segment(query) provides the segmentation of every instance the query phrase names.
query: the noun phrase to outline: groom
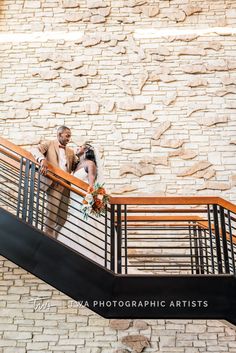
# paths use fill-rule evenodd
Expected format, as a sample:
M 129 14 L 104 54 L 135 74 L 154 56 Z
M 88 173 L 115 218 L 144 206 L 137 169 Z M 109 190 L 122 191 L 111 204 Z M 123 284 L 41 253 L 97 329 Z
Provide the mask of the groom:
M 46 210 L 46 219 L 44 225 L 44 230 L 50 237 L 57 238 L 58 233 L 66 221 L 67 217 L 69 198 L 70 193 L 69 189 L 54 181 L 46 177 L 48 166 L 48 162 L 53 165 L 69 173 L 73 171 L 76 165 L 77 158 L 73 150 L 67 147 L 67 145 L 70 141 L 71 137 L 71 129 L 65 126 L 60 126 L 57 130 L 57 140 L 47 141 L 41 143 L 36 147 L 31 150 L 34 157 L 40 165 L 40 172 L 42 175 L 41 180 L 42 190 L 46 192 L 47 203 Z

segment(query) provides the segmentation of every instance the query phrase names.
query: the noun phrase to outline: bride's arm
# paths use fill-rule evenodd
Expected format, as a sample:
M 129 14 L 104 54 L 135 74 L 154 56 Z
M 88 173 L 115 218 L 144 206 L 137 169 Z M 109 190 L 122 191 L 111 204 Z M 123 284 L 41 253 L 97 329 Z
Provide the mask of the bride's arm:
M 90 186 L 93 187 L 95 182 L 97 171 L 97 169 L 95 163 L 91 161 L 88 161 L 87 165 L 88 171 L 88 181 Z

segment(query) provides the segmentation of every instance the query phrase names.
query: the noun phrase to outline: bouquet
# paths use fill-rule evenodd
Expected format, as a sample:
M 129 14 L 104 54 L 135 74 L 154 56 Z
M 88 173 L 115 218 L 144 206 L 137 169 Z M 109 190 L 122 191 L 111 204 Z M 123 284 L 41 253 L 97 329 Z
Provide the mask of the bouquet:
M 83 212 L 84 219 L 87 219 L 90 214 L 99 217 L 105 213 L 106 206 L 109 200 L 109 196 L 106 192 L 105 188 L 103 186 L 104 184 L 95 183 L 94 188 L 90 187 L 88 188 L 87 193 L 84 198 L 82 202 L 81 208 L 82 214 Z

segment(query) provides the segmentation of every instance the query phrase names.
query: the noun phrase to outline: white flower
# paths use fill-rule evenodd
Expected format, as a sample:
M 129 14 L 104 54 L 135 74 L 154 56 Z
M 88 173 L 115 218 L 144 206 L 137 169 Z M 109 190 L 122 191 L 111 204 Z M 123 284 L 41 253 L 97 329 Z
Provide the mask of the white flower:
M 92 203 L 93 201 L 93 196 L 91 194 L 87 194 L 85 197 L 85 199 L 88 203 Z
M 103 195 L 99 194 L 98 193 L 97 197 L 100 201 L 101 200 L 103 199 Z

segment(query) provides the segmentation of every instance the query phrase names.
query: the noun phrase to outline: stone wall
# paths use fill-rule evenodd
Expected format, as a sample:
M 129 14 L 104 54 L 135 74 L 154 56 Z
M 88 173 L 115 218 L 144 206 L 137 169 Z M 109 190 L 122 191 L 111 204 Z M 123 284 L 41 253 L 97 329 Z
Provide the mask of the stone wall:
M 0 119 L 0 134 L 18 144 L 28 147 L 42 139 L 49 139 L 55 136 L 56 126 L 65 123 L 73 129 L 73 145 L 87 139 L 98 145 L 103 155 L 106 183 L 110 190 L 117 193 L 129 192 L 142 193 L 152 192 L 159 195 L 221 195 L 232 201 L 236 201 L 235 186 L 236 182 L 235 163 L 236 140 L 235 95 L 236 91 L 235 38 L 233 27 L 236 21 L 236 5 L 234 1 L 146 1 L 83 1 L 69 0 L 61 1 L 3 0 L 0 5 L 1 72 L 0 95 L 1 104 Z
M 104 319 L 93 313 L 87 308 L 83 308 L 69 298 L 43 282 L 7 260 L 0 258 L 0 352 L 7 353 L 107 353 L 159 353 L 192 353 L 209 352 L 236 353 L 236 332 L 225 323 L 213 320 L 110 320 Z
M 90 140 L 99 147 L 103 158 L 106 184 L 115 193 L 153 193 L 157 195 L 219 195 L 235 202 L 236 173 L 235 168 L 236 133 L 235 98 L 236 89 L 235 38 L 236 4 L 234 0 L 170 0 L 151 1 L 139 0 L 112 1 L 42 0 L 1 0 L 0 5 L 1 78 L 0 83 L 0 134 L 17 144 L 28 148 L 42 139 L 50 139 L 55 136 L 57 125 L 66 124 L 72 128 L 73 136 L 72 146 L 85 140 Z M 111 322 L 101 318 L 84 308 L 70 307 L 70 299 L 2 258 L 0 290 L 0 351 L 7 353 L 35 352 L 126 353 L 134 350 L 133 342 L 141 342 L 139 346 L 147 352 L 189 353 L 208 352 L 236 352 L 235 331 L 218 321 L 158 320 Z M 47 298 L 42 302 L 47 306 L 39 310 L 30 299 L 40 297 Z

